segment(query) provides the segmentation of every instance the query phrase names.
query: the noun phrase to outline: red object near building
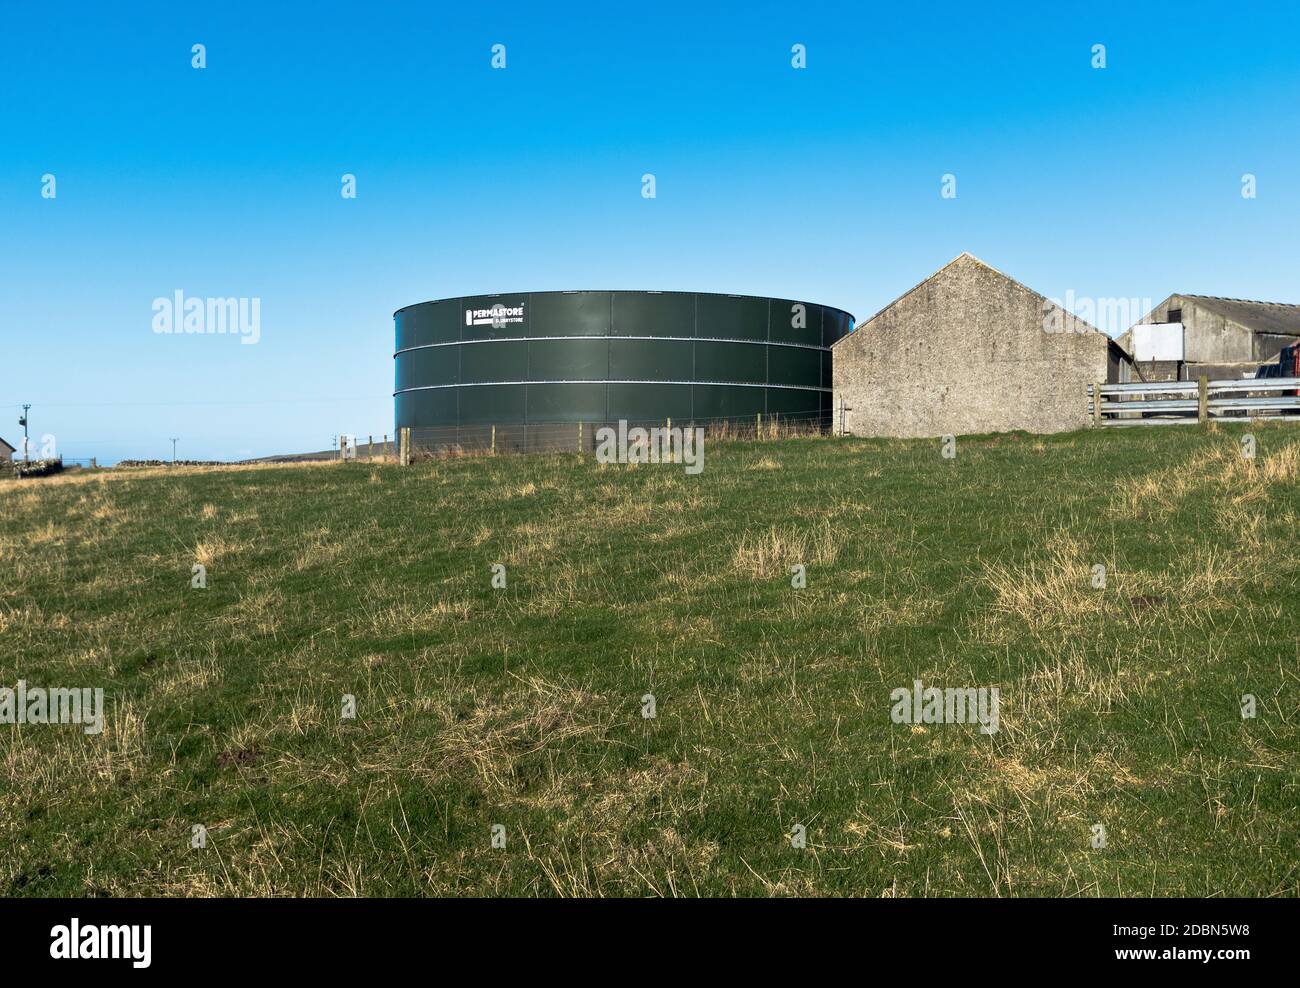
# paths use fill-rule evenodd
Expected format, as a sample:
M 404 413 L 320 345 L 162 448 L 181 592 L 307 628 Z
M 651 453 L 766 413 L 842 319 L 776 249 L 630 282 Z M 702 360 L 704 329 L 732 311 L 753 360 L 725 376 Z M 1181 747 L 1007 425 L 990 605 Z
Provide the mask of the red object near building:
M 1279 354 L 1279 377 L 1300 377 L 1300 344 L 1294 344 L 1282 349 Z M 1300 390 L 1296 390 L 1293 394 L 1300 395 Z

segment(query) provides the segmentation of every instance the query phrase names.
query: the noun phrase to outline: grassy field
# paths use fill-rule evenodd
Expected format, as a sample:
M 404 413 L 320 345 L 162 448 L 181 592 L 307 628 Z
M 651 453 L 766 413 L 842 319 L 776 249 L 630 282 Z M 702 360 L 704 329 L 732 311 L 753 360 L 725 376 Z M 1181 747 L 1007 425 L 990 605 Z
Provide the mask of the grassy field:
M 73 725 L 0 725 L 0 892 L 9 895 L 1289 895 L 1300 890 L 1300 564 L 1300 429 L 1256 427 L 1256 459 L 1239 455 L 1240 431 L 1179 428 L 963 439 L 947 461 L 937 443 L 815 438 L 707 444 L 704 473 L 688 477 L 680 466 L 602 466 L 574 455 L 452 459 L 410 467 L 352 464 L 126 470 L 0 483 L 0 685 L 104 687 L 108 726 L 96 737 Z M 967 724 L 894 724 L 889 693 L 918 679 L 928 686 L 1000 688 L 1000 729 L 990 736 Z M 190 588 L 194 563 L 207 567 L 207 589 Z M 356 719 L 341 717 L 343 694 L 356 696 Z M 807 588 L 791 588 L 794 564 L 806 566 Z M 506 589 L 491 587 L 494 563 L 506 566 Z M 1107 567 L 1105 589 L 1090 586 L 1094 565 Z M 193 826 L 206 827 L 207 847 L 191 848 Z M 791 846 L 794 826 L 806 827 L 806 849 Z M 1256 697 L 1255 717 L 1242 717 L 1243 694 Z

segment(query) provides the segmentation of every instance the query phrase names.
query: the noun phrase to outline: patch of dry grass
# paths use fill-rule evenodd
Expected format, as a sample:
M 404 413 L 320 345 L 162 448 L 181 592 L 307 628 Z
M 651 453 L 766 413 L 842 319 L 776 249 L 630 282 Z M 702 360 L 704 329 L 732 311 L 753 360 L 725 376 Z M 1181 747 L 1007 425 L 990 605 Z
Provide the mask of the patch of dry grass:
M 1020 563 L 984 563 L 984 580 L 994 594 L 993 611 L 1033 629 L 1101 613 L 1106 598 L 1091 587 L 1092 565 L 1103 564 L 1089 559 L 1080 540 L 1065 531 L 1057 531 L 1047 539 L 1042 558 L 1030 558 Z M 1119 576 L 1107 569 L 1108 585 Z
M 755 580 L 765 580 L 789 576 L 791 566 L 828 565 L 834 563 L 839 556 L 841 536 L 827 523 L 801 528 L 774 525 L 759 534 L 744 533 L 736 543 L 732 552 L 731 571 Z

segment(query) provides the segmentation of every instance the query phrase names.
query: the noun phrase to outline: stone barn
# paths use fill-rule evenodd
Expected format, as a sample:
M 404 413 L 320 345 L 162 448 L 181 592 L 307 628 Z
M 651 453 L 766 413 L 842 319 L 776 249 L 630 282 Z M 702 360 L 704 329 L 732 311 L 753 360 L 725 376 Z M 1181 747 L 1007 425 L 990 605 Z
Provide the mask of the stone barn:
M 1023 430 L 1042 434 L 1084 428 L 1089 424 L 1087 385 L 1130 380 L 1131 362 L 1121 347 L 1099 330 L 966 252 L 833 344 L 834 428 L 862 436 L 928 437 Z

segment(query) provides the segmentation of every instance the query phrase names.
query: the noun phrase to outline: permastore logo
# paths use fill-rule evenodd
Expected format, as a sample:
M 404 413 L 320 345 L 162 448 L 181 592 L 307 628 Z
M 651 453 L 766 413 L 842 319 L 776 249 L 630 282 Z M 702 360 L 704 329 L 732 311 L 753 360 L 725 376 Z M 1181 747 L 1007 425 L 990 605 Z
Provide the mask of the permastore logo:
M 467 326 L 486 325 L 491 325 L 498 327 L 511 323 L 523 323 L 524 305 L 508 306 L 498 303 L 490 308 L 466 310 L 465 319 Z

